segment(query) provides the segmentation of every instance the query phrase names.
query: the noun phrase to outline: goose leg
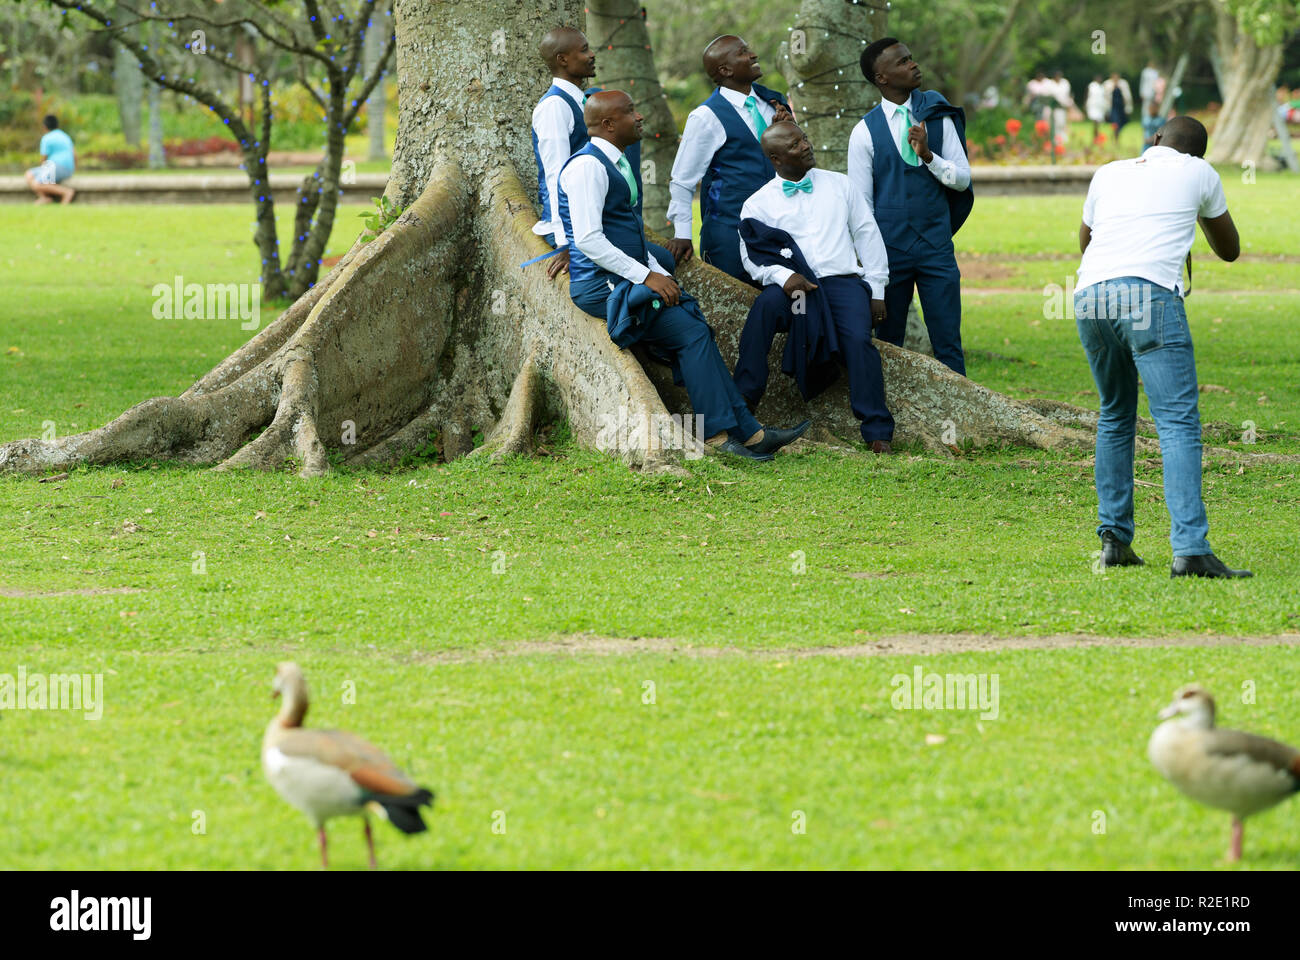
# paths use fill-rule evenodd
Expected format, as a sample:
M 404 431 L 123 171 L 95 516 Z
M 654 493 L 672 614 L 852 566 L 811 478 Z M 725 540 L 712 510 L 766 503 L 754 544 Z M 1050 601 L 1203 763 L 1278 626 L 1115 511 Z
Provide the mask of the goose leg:
M 369 855 L 369 866 L 372 870 L 377 868 L 372 835 L 371 826 L 368 817 L 363 817 L 364 829 Z
M 326 832 L 323 824 L 318 830 L 319 843 L 321 854 L 322 865 L 323 869 L 328 869 Z
M 1242 856 L 1242 847 L 1244 830 L 1244 826 L 1241 819 L 1234 817 L 1232 821 L 1232 825 L 1231 846 L 1228 855 L 1229 862 L 1235 862 L 1240 860 Z

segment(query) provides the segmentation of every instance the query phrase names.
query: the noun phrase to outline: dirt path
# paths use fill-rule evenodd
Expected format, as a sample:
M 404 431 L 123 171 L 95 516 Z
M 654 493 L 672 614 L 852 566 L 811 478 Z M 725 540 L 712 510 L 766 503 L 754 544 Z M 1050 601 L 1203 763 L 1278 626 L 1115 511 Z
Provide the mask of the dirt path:
M 518 643 L 492 650 L 454 651 L 409 655 L 409 661 L 453 663 L 492 660 L 518 656 L 559 655 L 627 656 L 641 654 L 667 654 L 702 659 L 734 656 L 761 660 L 818 657 L 850 658 L 889 655 L 927 655 L 1026 649 L 1065 649 L 1085 647 L 1119 647 L 1123 648 L 1300 645 L 1300 633 L 1267 636 L 1238 637 L 1197 635 L 1181 637 L 1150 638 L 1083 635 L 1054 635 L 1039 637 L 1003 637 L 975 634 L 904 634 L 883 637 L 879 640 L 839 646 L 747 650 L 736 647 L 697 646 L 672 638 L 608 637 L 591 634 L 568 635 L 552 640 Z

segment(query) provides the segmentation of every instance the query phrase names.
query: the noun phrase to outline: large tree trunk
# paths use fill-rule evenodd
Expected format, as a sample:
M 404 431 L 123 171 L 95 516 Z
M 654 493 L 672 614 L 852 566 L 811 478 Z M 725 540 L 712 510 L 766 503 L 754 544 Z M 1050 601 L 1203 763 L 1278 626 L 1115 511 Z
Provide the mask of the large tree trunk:
M 667 411 L 688 412 L 687 400 L 661 365 L 648 365 L 610 343 L 604 324 L 571 304 L 564 279 L 549 281 L 541 264 L 521 270 L 519 264 L 548 250 L 535 234 L 529 115 L 548 81 L 534 55 L 537 38 L 556 22 L 583 23 L 580 0 L 480 1 L 399 0 L 396 19 L 399 128 L 388 195 L 407 211 L 373 243 L 357 243 L 325 278 L 273 323 L 178 397 L 148 399 L 98 430 L 52 441 L 26 440 L 0 445 L 0 469 L 30 472 L 131 459 L 157 458 L 228 467 L 293 468 L 307 476 L 325 473 L 332 462 L 367 464 L 387 461 L 436 435 L 447 458 L 470 452 L 478 429 L 488 437 L 480 450 L 494 454 L 526 452 L 539 419 L 565 415 L 579 444 L 600 447 L 603 426 L 645 418 L 651 429 L 633 433 L 617 451 L 628 464 L 653 470 L 679 460 Z M 1063 404 L 1026 404 L 998 395 L 915 353 L 879 343 L 898 438 L 941 451 L 963 443 L 1007 442 L 1042 448 L 1090 445 L 1095 414 Z M 786 423 L 811 415 L 821 440 L 855 442 L 858 434 L 843 381 L 807 407 L 780 371 L 777 345 L 771 388 L 758 414 L 769 422 Z M 699 298 L 729 360 L 755 291 L 696 259 L 680 272 L 683 285 Z
M 781 44 L 782 70 L 787 82 L 792 108 L 817 153 L 818 167 L 845 173 L 848 141 L 855 121 L 881 100 L 877 89 L 863 77 L 858 62 L 863 49 L 874 39 L 885 34 L 885 10 L 840 0 L 803 0 L 788 40 Z
M 603 88 L 624 90 L 631 96 L 645 119 L 641 155 L 644 221 L 652 229 L 660 229 L 667 224 L 670 172 L 680 138 L 656 70 L 645 19 L 645 10 L 639 0 L 590 0 L 586 5 L 588 40 L 597 52 L 597 76 L 594 84 Z
M 385 93 L 386 79 L 379 80 L 366 103 L 366 109 L 368 140 L 368 160 L 387 160 L 387 151 L 385 137 Z M 380 18 L 372 18 L 365 34 L 365 55 L 363 75 L 368 77 L 378 64 L 384 44 L 385 35 L 381 26 Z
M 114 91 L 118 104 L 119 114 L 123 135 L 128 147 L 139 148 L 141 139 L 141 100 L 144 92 L 142 75 L 137 67 L 135 58 L 128 50 L 117 44 L 113 44 L 114 57 L 113 64 Z
M 782 70 L 788 85 L 790 102 L 798 120 L 816 150 L 818 167 L 846 173 L 848 139 L 855 123 L 881 100 L 877 88 L 863 77 L 859 63 L 862 50 L 876 38 L 886 35 L 886 10 L 840 0 L 803 0 L 788 40 L 781 44 Z M 909 307 L 905 340 L 907 349 L 933 356 L 933 351 L 926 328 L 914 303 Z
M 1283 44 L 1259 47 L 1250 34 L 1239 29 L 1235 19 L 1219 5 L 1216 15 L 1216 45 L 1220 59 L 1223 105 L 1213 129 L 1211 148 L 1207 157 L 1210 162 L 1222 164 L 1258 164 L 1263 159 L 1273 127 L 1274 93 L 1283 57 Z

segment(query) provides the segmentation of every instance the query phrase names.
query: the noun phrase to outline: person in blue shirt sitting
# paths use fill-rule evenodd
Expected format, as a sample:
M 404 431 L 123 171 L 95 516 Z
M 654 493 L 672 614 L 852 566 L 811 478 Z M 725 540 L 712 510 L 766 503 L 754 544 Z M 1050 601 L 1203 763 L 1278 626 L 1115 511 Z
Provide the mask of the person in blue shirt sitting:
M 47 115 L 42 122 L 47 132 L 41 138 L 39 149 L 44 161 L 40 165 L 26 171 L 25 178 L 29 186 L 37 195 L 36 204 L 51 203 L 56 197 L 64 204 L 70 203 L 75 195 L 75 189 L 61 184 L 72 175 L 75 169 L 73 140 L 59 127 L 57 116 Z

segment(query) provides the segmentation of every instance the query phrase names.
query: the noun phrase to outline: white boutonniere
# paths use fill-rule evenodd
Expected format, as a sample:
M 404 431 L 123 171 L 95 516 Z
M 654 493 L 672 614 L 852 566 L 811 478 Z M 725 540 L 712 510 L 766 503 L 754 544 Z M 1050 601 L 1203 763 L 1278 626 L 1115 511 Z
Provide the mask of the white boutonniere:
M 780 251 L 780 256 L 787 259 L 792 257 L 792 250 L 789 248 L 782 248 Z

